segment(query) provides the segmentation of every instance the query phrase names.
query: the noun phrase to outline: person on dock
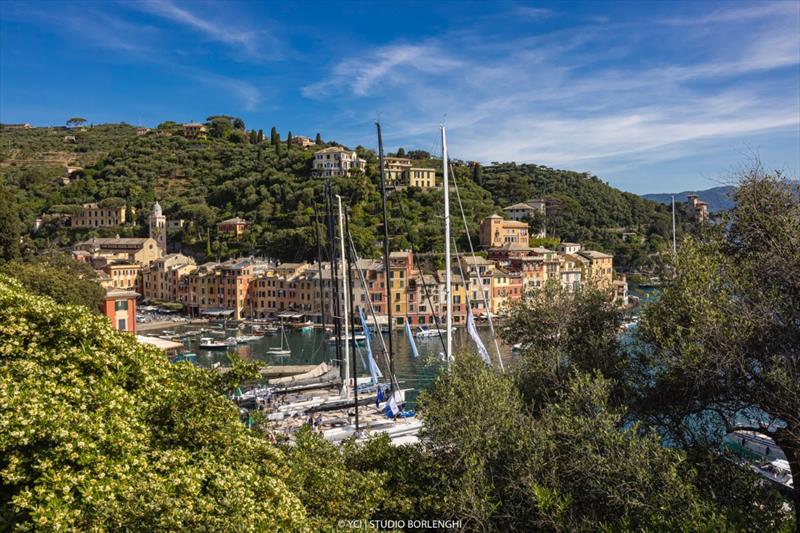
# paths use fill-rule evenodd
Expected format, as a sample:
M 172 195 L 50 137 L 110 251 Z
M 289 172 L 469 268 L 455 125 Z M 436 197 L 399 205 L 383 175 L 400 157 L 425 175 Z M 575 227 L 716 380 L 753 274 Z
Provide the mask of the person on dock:
M 315 425 L 315 429 L 321 431 L 321 429 L 323 422 L 323 418 L 321 414 L 318 414 L 314 421 Z

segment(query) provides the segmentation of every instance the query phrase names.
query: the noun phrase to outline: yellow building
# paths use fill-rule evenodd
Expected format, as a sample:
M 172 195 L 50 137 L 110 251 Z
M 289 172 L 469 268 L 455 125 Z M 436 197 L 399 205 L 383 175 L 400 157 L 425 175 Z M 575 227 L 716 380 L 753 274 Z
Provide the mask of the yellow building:
M 399 187 L 408 186 L 426 189 L 436 187 L 436 169 L 428 168 L 413 167 L 411 159 L 398 157 L 384 157 L 384 175 L 387 187 Z
M 71 227 L 82 228 L 114 227 L 125 224 L 126 220 L 126 209 L 124 206 L 120 207 L 102 207 L 95 203 L 90 203 L 81 205 L 82 209 L 81 212 L 71 216 Z
M 105 265 L 102 269 L 110 278 L 110 287 L 121 290 L 134 291 L 141 293 L 141 279 L 142 265 L 136 263 L 122 262 L 113 262 Z
M 487 248 L 499 248 L 506 244 L 522 244 L 527 246 L 529 242 L 528 223 L 506 220 L 495 214 L 486 218 L 481 222 L 480 229 L 480 242 L 482 247 Z
M 589 250 L 583 250 L 577 253 L 581 257 L 585 258 L 588 262 L 585 273 L 582 277 L 583 281 L 592 283 L 598 288 L 603 289 L 607 289 L 611 288 L 613 281 L 613 256 L 600 252 Z
M 175 252 L 157 260 L 142 269 L 142 295 L 147 299 L 156 299 L 168 301 L 180 301 L 179 289 L 186 276 L 198 268 L 193 258 Z
M 389 256 L 390 276 L 391 302 L 393 318 L 395 326 L 403 326 L 408 310 L 408 283 L 413 274 L 413 253 L 409 250 L 391 252 Z
M 104 258 L 108 263 L 113 262 L 126 261 L 130 263 L 137 263 L 143 266 L 149 265 L 153 261 L 161 257 L 161 251 L 156 241 L 151 238 L 95 238 L 76 244 L 74 248 L 76 252 L 88 252 L 90 258 Z
M 384 157 L 384 175 L 387 186 L 392 187 L 405 184 L 406 180 L 406 173 L 412 166 L 411 160 L 407 158 L 393 157 Z
M 436 173 L 435 169 L 427 168 L 419 168 L 413 167 L 408 170 L 408 186 L 426 189 L 436 187 Z
M 207 134 L 207 129 L 205 125 L 198 123 L 189 123 L 183 125 L 184 131 L 184 136 L 188 138 L 205 138 Z

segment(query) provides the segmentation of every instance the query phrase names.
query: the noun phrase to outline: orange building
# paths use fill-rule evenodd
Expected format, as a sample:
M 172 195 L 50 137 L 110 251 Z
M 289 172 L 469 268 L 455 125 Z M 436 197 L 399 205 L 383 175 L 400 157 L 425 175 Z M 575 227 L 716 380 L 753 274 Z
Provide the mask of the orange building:
M 107 289 L 101 308 L 101 312 L 110 320 L 113 330 L 136 333 L 136 300 L 139 294 L 132 291 L 113 289 Z
M 527 246 L 529 243 L 529 229 L 527 223 L 510 220 L 505 220 L 497 214 L 488 217 L 481 222 L 480 229 L 480 243 L 483 248 L 497 248 L 509 244 L 521 244 Z
M 217 224 L 217 233 L 224 234 L 234 235 L 238 237 L 246 231 L 249 224 L 247 221 L 238 217 L 225 220 Z

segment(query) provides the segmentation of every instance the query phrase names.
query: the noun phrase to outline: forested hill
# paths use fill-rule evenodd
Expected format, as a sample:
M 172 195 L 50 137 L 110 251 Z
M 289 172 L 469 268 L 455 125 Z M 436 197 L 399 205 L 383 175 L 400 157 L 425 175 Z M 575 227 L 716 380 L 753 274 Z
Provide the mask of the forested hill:
M 316 146 L 307 151 L 286 142 L 278 133 L 267 138 L 260 132 L 245 130 L 243 122 L 225 117 L 209 117 L 210 139 L 192 140 L 182 137 L 180 125 L 169 121 L 141 137 L 128 125 L 95 126 L 80 131 L 52 128 L 0 131 L 0 169 L 4 186 L 12 190 L 24 228 L 30 228 L 37 216 L 47 212 L 47 223 L 33 238 L 40 247 L 49 242 L 64 246 L 93 235 L 144 235 L 147 230 L 146 218 L 153 202 L 158 199 L 170 220 L 185 219 L 186 225 L 168 236 L 173 246 L 200 257 L 222 258 L 244 253 L 258 253 L 288 261 L 315 258 L 314 203 L 322 204 L 324 181 L 311 177 L 311 158 Z M 644 266 L 653 252 L 670 238 L 671 224 L 668 208 L 611 187 L 594 176 L 533 165 L 500 164 L 483 168 L 456 162 L 454 166 L 472 238 L 477 240 L 479 220 L 508 204 L 533 198 L 548 200 L 547 235 L 583 243 L 617 255 L 617 264 L 626 267 Z M 389 205 L 392 246 L 423 252 L 443 250 L 441 190 L 424 191 L 410 188 L 391 193 Z M 363 254 L 379 253 L 381 213 L 377 158 L 373 152 L 357 146 L 358 153 L 369 162 L 366 173 L 331 180 L 334 187 L 351 209 L 351 230 Z M 137 226 L 104 230 L 77 230 L 63 226 L 56 215 L 79 203 L 116 198 L 137 209 Z M 249 232 L 239 240 L 216 235 L 215 223 L 237 215 L 253 223 Z M 85 169 L 68 185 L 63 185 L 64 165 L 77 163 Z M 442 167 L 428 153 L 410 151 L 419 166 Z M 465 242 L 461 223 L 455 224 L 462 246 Z M 75 135 L 75 143 L 62 141 L 66 135 Z

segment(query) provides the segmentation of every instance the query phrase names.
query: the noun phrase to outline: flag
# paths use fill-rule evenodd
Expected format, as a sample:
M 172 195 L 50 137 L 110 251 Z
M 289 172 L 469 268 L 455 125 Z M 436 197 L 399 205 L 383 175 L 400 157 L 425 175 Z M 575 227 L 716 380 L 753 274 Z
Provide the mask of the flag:
M 359 308 L 359 313 L 365 339 L 365 345 L 366 347 L 371 377 L 371 382 L 373 385 L 377 384 L 379 378 L 383 377 L 379 367 L 376 363 L 372 353 L 370 339 L 370 334 L 365 315 L 364 316 L 363 308 Z
M 408 318 L 406 318 L 405 325 L 405 332 L 408 338 L 412 351 L 413 357 L 418 359 L 419 355 L 409 324 Z
M 491 360 L 487 350 L 478 334 L 471 310 L 468 307 L 467 312 L 467 331 L 477 346 L 479 354 L 487 365 L 491 366 Z

